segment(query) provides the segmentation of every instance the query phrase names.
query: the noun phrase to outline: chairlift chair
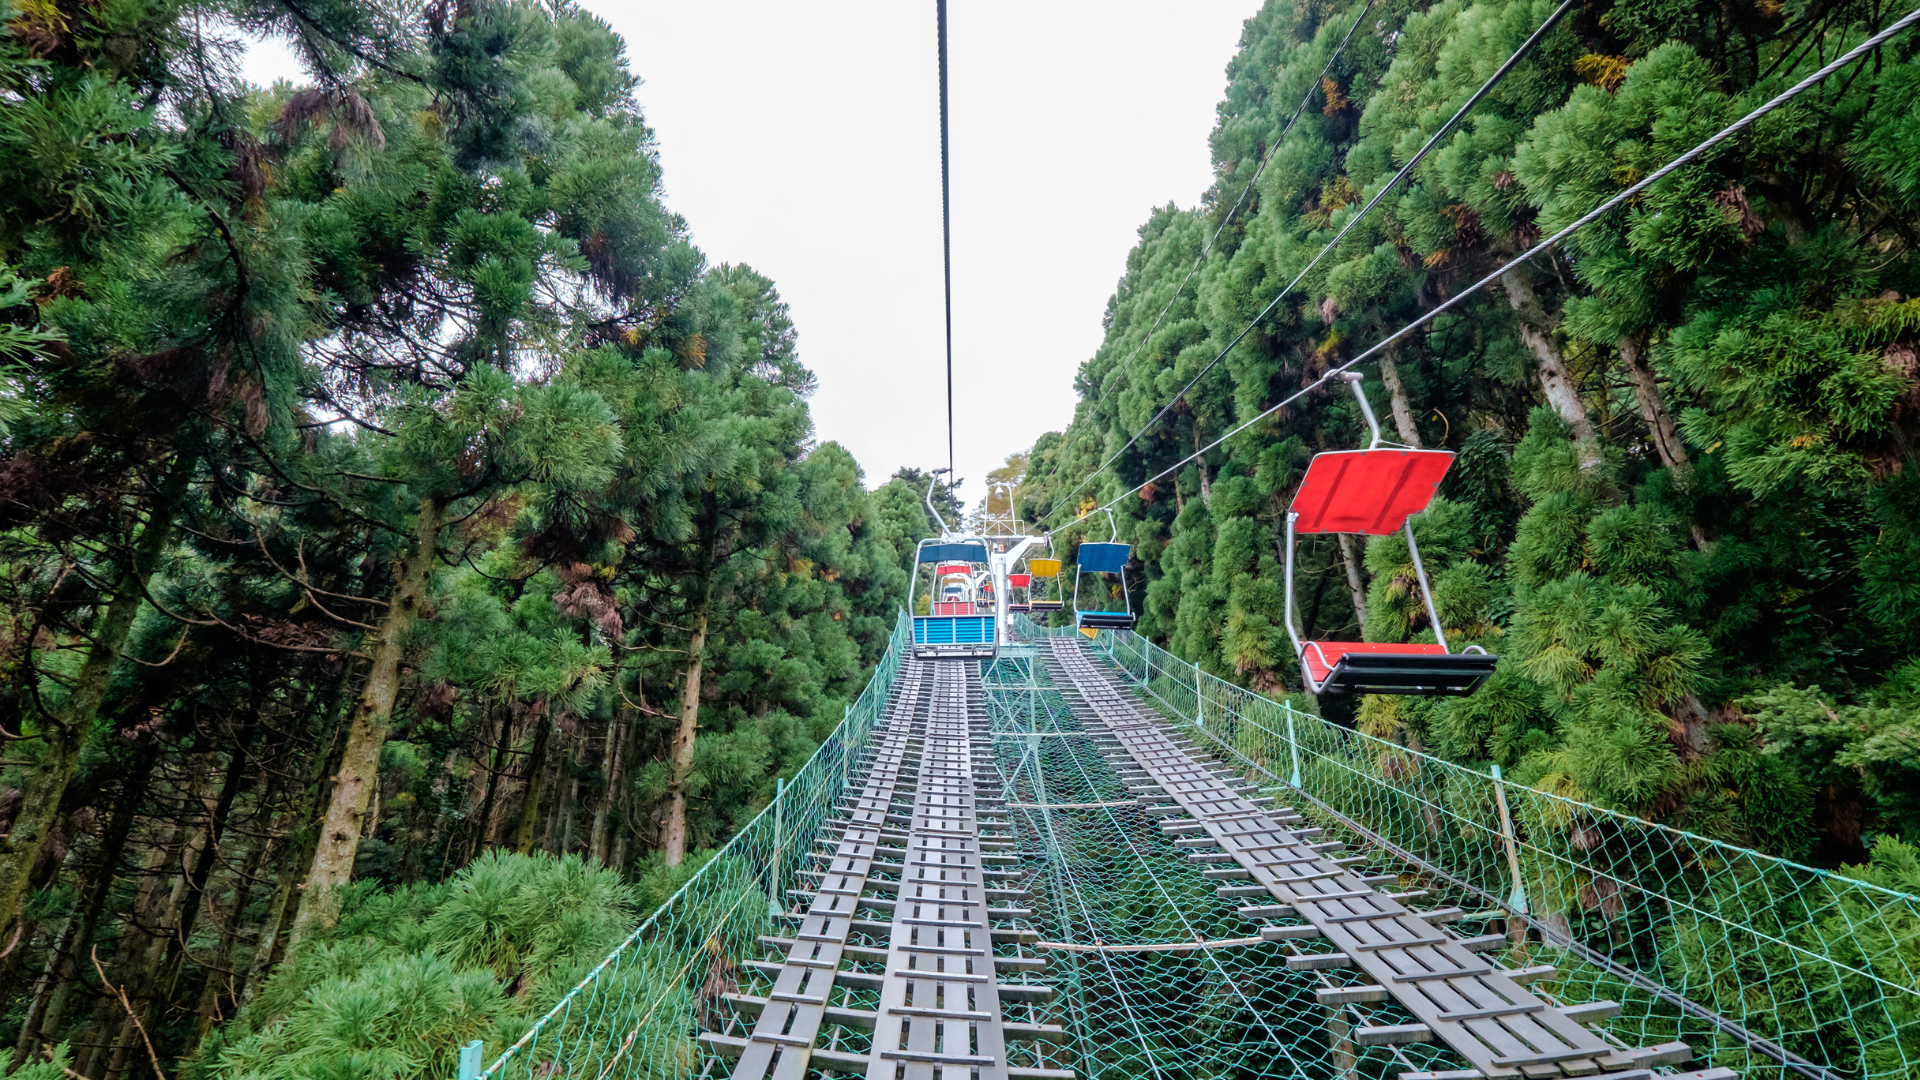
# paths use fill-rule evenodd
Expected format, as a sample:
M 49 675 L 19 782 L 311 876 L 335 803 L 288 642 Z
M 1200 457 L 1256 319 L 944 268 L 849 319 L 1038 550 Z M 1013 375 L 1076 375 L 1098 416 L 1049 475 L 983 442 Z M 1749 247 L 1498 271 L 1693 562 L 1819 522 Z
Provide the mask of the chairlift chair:
M 1458 653 L 1449 651 L 1409 520 L 1428 507 L 1454 456 L 1447 451 L 1385 446 L 1358 373 L 1342 373 L 1356 395 L 1373 438 L 1364 450 L 1322 452 L 1313 457 L 1288 512 L 1285 572 L 1285 610 L 1287 631 L 1298 656 L 1306 685 L 1311 693 L 1360 693 L 1461 696 L 1469 694 L 1493 672 L 1498 659 L 1475 644 Z M 1294 620 L 1294 559 L 1296 534 L 1339 533 L 1386 535 L 1398 530 L 1405 533 L 1419 589 L 1438 643 L 1395 643 L 1302 641 Z
M 923 566 L 930 566 L 928 614 L 912 616 L 914 640 L 912 654 L 917 659 L 992 659 L 997 653 L 997 620 L 990 604 L 983 609 L 981 584 L 990 574 L 990 557 L 986 541 L 979 536 L 957 534 L 948 529 L 932 505 L 930 484 L 927 501 L 930 512 L 942 523 L 942 537 L 924 539 L 918 543 L 908 594 L 909 606 L 916 604 L 918 579 Z
M 1108 514 L 1112 531 L 1110 542 L 1083 542 L 1078 549 L 1073 600 L 1076 627 L 1083 630 L 1132 629 L 1136 623 L 1136 616 L 1131 611 L 1125 576 L 1125 567 L 1131 556 L 1131 545 L 1117 542 L 1117 524 L 1110 508 Z M 1079 599 L 1080 582 L 1084 574 L 1111 574 L 1118 575 L 1123 611 L 1081 610 Z
M 1032 577 L 1031 573 L 1012 573 L 1007 576 L 1009 601 L 1007 607 L 1010 612 L 1030 612 Z M 1015 590 L 1019 591 L 1020 599 L 1014 600 Z
M 1059 577 L 1062 567 L 1061 560 L 1049 557 L 1028 559 L 1028 569 L 1032 584 L 1029 589 L 1028 608 L 1031 612 L 1063 611 L 1065 604 L 1060 595 Z M 1044 595 L 1048 590 L 1038 588 L 1037 582 L 1053 581 L 1051 598 Z

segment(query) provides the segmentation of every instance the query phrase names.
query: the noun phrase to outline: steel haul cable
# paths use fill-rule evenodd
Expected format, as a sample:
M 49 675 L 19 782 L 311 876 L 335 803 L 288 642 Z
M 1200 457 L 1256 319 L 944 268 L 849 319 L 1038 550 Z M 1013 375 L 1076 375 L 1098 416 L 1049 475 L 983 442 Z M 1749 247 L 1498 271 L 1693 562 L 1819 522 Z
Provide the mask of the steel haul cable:
M 954 473 L 953 327 L 952 291 L 949 160 L 948 62 L 947 57 L 947 0 L 936 0 L 937 14 L 942 204 L 947 414 L 949 453 L 948 481 L 950 486 L 958 481 Z
M 1191 461 L 1216 448 L 1273 413 L 1299 399 L 1358 364 L 1374 356 L 1491 284 L 1509 271 L 1533 258 L 1637 195 L 1825 79 L 1870 52 L 1900 32 L 1920 22 L 1920 7 L 1913 11 L 1665 165 L 1525 251 L 1350 360 L 1331 368 L 1306 386 L 1250 418 L 1211 443 L 1136 486 L 1089 511 L 1088 515 L 1115 507 L 1119 501 L 1164 478 Z
M 1398 187 L 1418 165 L 1460 122 L 1544 37 L 1578 0 L 1564 0 L 1479 88 L 1456 111 L 1373 197 L 1307 263 L 1234 338 L 1112 455 L 1048 510 L 1041 523 L 1045 524 L 1071 498 L 1101 474 L 1163 418 L 1254 329 L 1263 322 L 1304 279 L 1387 195 Z

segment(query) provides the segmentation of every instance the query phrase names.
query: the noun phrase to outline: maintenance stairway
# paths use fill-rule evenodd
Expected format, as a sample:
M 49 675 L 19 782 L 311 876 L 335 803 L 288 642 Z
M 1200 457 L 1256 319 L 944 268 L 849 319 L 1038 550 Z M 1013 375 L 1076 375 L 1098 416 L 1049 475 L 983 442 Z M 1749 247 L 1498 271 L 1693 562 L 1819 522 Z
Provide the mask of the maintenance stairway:
M 722 1054 L 736 1057 L 734 1080 L 797 1080 L 812 1071 L 919 1080 L 958 1075 L 993 1080 L 1072 1080 L 1072 1071 L 1045 1067 L 1030 1050 L 1031 1065 L 1010 1064 L 1009 1042 L 1057 1039 L 1060 1026 L 1008 1019 L 1048 1001 L 1053 990 L 1020 977 L 1043 968 L 1046 960 L 1019 952 L 1036 934 L 1006 925 L 1033 912 L 993 901 L 1018 901 L 1026 891 L 992 886 L 1017 877 L 1011 856 L 976 662 L 913 662 L 904 667 L 879 738 L 867 756 L 864 786 L 813 857 L 821 868 L 798 873 L 815 887 L 789 889 L 807 908 L 782 917 L 799 923 L 791 937 L 761 937 L 761 943 L 785 956 L 781 962 L 751 961 L 745 966 L 769 985 L 763 993 L 726 993 L 747 1033 L 706 1032 L 700 1041 Z
M 796 1079 L 817 1073 L 857 1073 L 878 1080 L 978 1077 L 982 1080 L 1072 1080 L 1062 1025 L 1043 1021 L 1054 988 L 1024 979 L 1047 963 L 1022 949 L 1037 942 L 1020 873 L 978 662 L 914 660 L 903 667 L 885 717 L 860 765 L 859 791 L 821 838 L 781 920 L 795 925 L 790 936 L 764 935 L 759 943 L 780 959 L 747 961 L 743 989 L 722 994 L 732 1014 L 699 1040 L 733 1062 L 733 1080 Z M 1200 755 L 1136 700 L 1078 639 L 1053 639 L 1041 657 L 1059 696 L 1134 803 L 1257 928 L 1258 942 L 1283 943 L 1287 971 L 1313 974 L 1312 999 L 1335 1019 L 1329 1040 L 1364 1047 L 1439 1041 L 1465 1061 L 1466 1069 L 1405 1068 L 1401 1080 L 1548 1080 L 1563 1076 L 1610 1080 L 1652 1080 L 1652 1068 L 1688 1061 L 1693 1052 L 1681 1041 L 1640 1048 L 1609 1040 L 1591 1026 L 1621 1011 L 1612 1000 L 1560 1007 L 1533 994 L 1526 984 L 1555 975 L 1552 966 L 1504 969 L 1483 956 L 1510 943 L 1504 932 L 1462 936 L 1447 927 L 1466 914 L 1457 906 L 1416 911 L 1402 904 L 1426 893 L 1381 891 L 1399 877 L 1354 870 L 1366 857 L 1334 854 L 1344 845 Z M 1672 1074 L 1672 1080 L 1733 1080 L 1732 1070 L 1712 1069 Z M 1110 805 L 1022 802 L 1026 809 L 1098 809 Z M 1365 978 L 1338 984 L 1327 973 L 1348 971 Z M 1076 1031 L 1074 1043 L 1098 1042 L 1100 1033 Z
M 1320 841 L 1323 832 L 1291 807 L 1278 807 L 1168 733 L 1164 721 L 1150 713 L 1087 656 L 1083 642 L 1055 638 L 1048 662 L 1069 679 L 1082 722 L 1111 734 L 1117 767 L 1150 816 L 1203 866 L 1203 877 L 1223 882 L 1221 895 L 1256 900 L 1238 912 L 1259 925 L 1262 940 L 1325 943 L 1329 951 L 1292 950 L 1285 965 L 1295 971 L 1357 970 L 1372 981 L 1315 988 L 1318 1004 L 1338 1007 L 1394 1001 L 1413 1022 L 1377 1023 L 1365 1015 L 1349 1034 L 1358 1047 L 1440 1040 L 1472 1066 L 1463 1070 L 1404 1070 L 1401 1080 L 1468 1080 L 1474 1078 L 1545 1080 L 1563 1075 L 1601 1080 L 1648 1080 L 1651 1066 L 1687 1062 L 1693 1053 L 1682 1041 L 1640 1049 L 1609 1042 L 1587 1025 L 1618 1015 L 1621 1006 L 1611 1001 L 1557 1007 L 1535 996 L 1524 985 L 1556 974 L 1550 965 L 1511 970 L 1488 962 L 1479 954 L 1510 944 L 1505 933 L 1459 936 L 1445 926 L 1466 914 L 1457 906 L 1415 911 L 1399 902 L 1425 896 L 1424 892 L 1382 893 L 1398 874 L 1362 875 L 1351 868 L 1366 856 L 1338 856 L 1342 841 Z M 1676 1080 L 1733 1080 L 1732 1070 L 1712 1069 L 1673 1074 Z

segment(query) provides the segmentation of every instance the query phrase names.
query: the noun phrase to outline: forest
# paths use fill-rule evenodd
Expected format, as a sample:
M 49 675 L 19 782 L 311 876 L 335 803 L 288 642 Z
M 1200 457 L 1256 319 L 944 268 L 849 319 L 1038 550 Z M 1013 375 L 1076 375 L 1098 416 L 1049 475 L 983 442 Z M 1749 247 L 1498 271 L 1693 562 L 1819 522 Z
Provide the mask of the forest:
M 912 545 L 929 530 L 919 472 L 871 489 L 850 453 L 814 438 L 794 326 L 773 282 L 745 265 L 710 265 L 662 199 L 659 161 L 618 36 L 577 6 L 479 2 L 393 9 L 343 0 L 201 4 L 123 0 L 0 1 L 0 316 L 0 594 L 0 1071 L 29 1076 L 385 1076 L 432 1069 L 458 1029 L 502 1033 L 546 1005 L 582 956 L 600 955 L 766 801 L 840 719 L 892 634 Z M 244 35 L 292 41 L 312 82 L 260 89 L 237 80 L 236 47 Z M 323 1018 L 385 1016 L 380 1037 Z
M 619 36 L 570 1 L 0 0 L 0 756 L 0 1072 L 27 1080 L 373 1080 L 453 1077 L 456 1046 L 510 1044 L 763 807 L 843 718 L 893 634 L 931 477 L 907 467 L 874 488 L 849 452 L 814 435 L 795 325 L 773 281 L 745 265 L 710 264 L 663 198 L 659 158 Z M 1306 700 L 1282 620 L 1283 514 L 1311 453 L 1362 445 L 1359 411 L 1338 383 L 1214 443 L 1903 14 L 1870 0 L 1572 1 L 1533 51 L 1289 293 L 1282 290 L 1558 4 L 1536 0 L 1270 0 L 1246 24 L 1211 140 L 1216 180 L 1195 209 L 1152 209 L 1104 316 L 1105 342 L 1079 370 L 1074 421 L 1010 458 L 983 510 L 1053 529 L 1056 556 L 1107 534 L 1106 503 L 1133 550 L 1139 632 L 1219 676 L 1417 750 L 1558 794 L 1905 890 L 1920 891 L 1920 128 L 1920 34 L 1897 39 L 1361 367 L 1390 439 L 1458 454 L 1439 502 L 1416 522 L 1447 637 L 1500 655 L 1499 671 L 1471 698 Z M 1302 541 L 1300 615 L 1310 637 L 1431 641 L 1404 542 L 1311 536 Z M 260 88 L 237 76 L 241 40 L 292 42 L 306 81 Z
M 1387 440 L 1457 454 L 1434 507 L 1414 522 L 1447 639 L 1500 655 L 1498 671 L 1473 697 L 1322 699 L 1324 715 L 1455 762 L 1501 766 L 1520 783 L 1824 867 L 1866 864 L 1890 887 L 1920 889 L 1920 583 L 1920 118 L 1920 39 L 1905 34 L 1358 366 Z M 1366 446 L 1364 424 L 1347 386 L 1335 380 L 1193 457 L 1906 13 L 1863 2 L 1712 4 L 1651 0 L 1575 4 L 1443 141 L 1317 264 L 1312 260 L 1558 5 L 1547 0 L 1341 3 L 1269 2 L 1246 26 L 1211 142 L 1216 182 L 1195 210 L 1166 205 L 1148 217 L 1105 314 L 1105 343 L 1079 370 L 1074 422 L 1032 445 L 1019 514 L 1055 530 L 1055 553 L 1107 535 L 1106 505 L 1133 546 L 1139 631 L 1220 676 L 1275 696 L 1302 690 L 1282 614 L 1285 512 L 1311 453 Z M 1297 557 L 1303 638 L 1374 642 L 1434 641 L 1404 539 L 1303 536 Z

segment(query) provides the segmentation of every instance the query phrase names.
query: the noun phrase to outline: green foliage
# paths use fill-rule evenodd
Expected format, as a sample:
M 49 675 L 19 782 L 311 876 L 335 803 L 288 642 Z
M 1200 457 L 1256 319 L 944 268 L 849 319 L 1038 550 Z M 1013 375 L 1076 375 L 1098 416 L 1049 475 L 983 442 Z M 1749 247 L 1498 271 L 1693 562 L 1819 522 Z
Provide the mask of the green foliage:
M 1900 836 L 1912 836 L 1920 826 L 1920 661 L 1910 661 L 1884 685 L 1869 693 L 1861 704 L 1837 705 L 1816 686 L 1804 688 L 1782 685 L 1742 700 L 1765 739 L 1764 753 L 1785 761 L 1801 782 L 1815 787 L 1856 790 L 1875 811 L 1876 818 L 1867 827 Z
M 451 1071 L 458 1048 L 474 1038 L 510 1043 L 583 961 L 603 954 L 627 934 L 636 916 L 638 894 L 611 870 L 587 865 L 580 858 L 488 854 L 444 885 L 403 887 L 390 893 L 361 889 L 343 905 L 341 921 L 326 938 L 312 942 L 274 975 L 226 1043 L 206 1076 L 235 1078 L 428 1077 Z
M 1466 762 L 1494 761 L 1563 793 L 1796 854 L 1854 811 L 1822 796 L 1809 815 L 1791 812 L 1834 766 L 1785 752 L 1738 705 L 1788 682 L 1869 709 L 1873 689 L 1920 644 L 1920 511 L 1913 446 L 1920 445 L 1920 274 L 1916 274 L 1911 47 L 1883 52 L 1716 148 L 1396 346 L 1364 383 L 1388 439 L 1456 452 L 1440 501 L 1414 522 L 1447 638 L 1500 654 L 1498 674 L 1466 700 L 1322 703 L 1374 732 Z M 1035 443 L 1022 499 L 1025 516 L 1065 531 L 1076 512 L 1122 495 L 1649 174 L 1884 22 L 1870 6 L 1740 13 L 1684 0 L 1625 0 L 1567 18 L 1214 370 L 1092 484 L 1081 483 L 1261 310 L 1554 7 L 1545 0 L 1467 0 L 1373 11 L 1293 129 L 1279 134 L 1355 12 L 1275 1 L 1248 23 L 1213 137 L 1216 183 L 1199 210 L 1152 209 L 1105 316 L 1106 339 L 1080 370 L 1075 422 Z M 1308 452 L 1356 447 L 1364 431 L 1351 401 L 1327 387 L 1116 505 L 1143 568 L 1140 630 L 1184 658 L 1269 695 L 1299 684 L 1276 573 L 1287 508 Z M 1348 603 L 1348 559 L 1328 536 L 1296 545 L 1295 616 L 1307 640 L 1432 641 L 1403 539 L 1373 537 L 1358 564 L 1364 604 Z M 1885 783 L 1858 792 L 1890 830 L 1911 830 Z M 1874 766 L 1889 769 L 1902 752 L 1890 734 Z
M 709 265 L 662 199 L 661 166 L 619 35 L 578 5 L 490 1 L 410 7 L 331 0 L 239 0 L 220 9 L 120 0 L 0 3 L 0 158 L 11 182 L 0 199 L 0 676 L 14 752 L 0 767 L 0 929 L 18 971 L 58 969 L 0 989 L 7 1025 L 101 977 L 132 989 L 159 1054 L 206 1072 L 312 1077 L 443 1075 L 466 1038 L 510 1039 L 680 880 L 657 852 L 673 798 L 685 795 L 691 849 L 723 845 L 838 724 L 886 649 L 906 585 L 906 553 L 929 528 L 917 492 L 894 480 L 875 491 L 844 447 L 815 441 L 795 325 L 775 283 L 744 264 Z M 73 1037 L 75 1070 L 99 1075 L 134 1040 L 89 1005 L 20 1040 L 27 1049 Z M 230 78 L 231 29 L 291 44 L 311 84 L 252 88 Z M 106 974 L 81 971 L 58 937 L 84 919 Z M 158 905 L 101 865 L 179 882 Z M 616 975 L 629 990 L 669 980 L 642 965 Z M 661 1067 L 691 1051 L 678 1034 L 653 1047 Z M 690 766 L 673 752 L 685 710 Z M 345 764 L 367 782 L 329 783 Z

